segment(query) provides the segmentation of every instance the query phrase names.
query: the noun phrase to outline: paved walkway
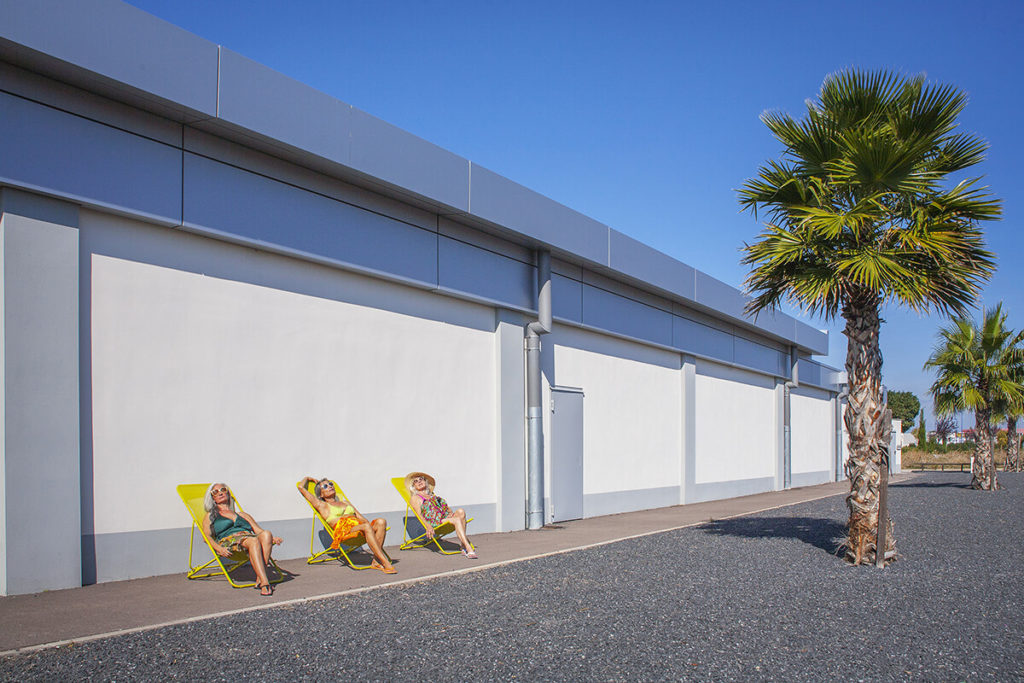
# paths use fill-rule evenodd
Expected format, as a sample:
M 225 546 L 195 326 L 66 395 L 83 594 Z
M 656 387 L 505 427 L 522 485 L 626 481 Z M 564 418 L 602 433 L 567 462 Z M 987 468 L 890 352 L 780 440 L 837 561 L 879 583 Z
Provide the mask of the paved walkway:
M 312 601 L 387 585 L 406 584 L 434 577 L 473 571 L 546 555 L 550 555 L 732 517 L 847 493 L 846 481 L 697 504 L 620 514 L 563 523 L 538 531 L 471 535 L 482 558 L 478 562 L 423 550 L 392 552 L 399 575 L 389 576 L 373 570 L 355 571 L 336 562 L 310 566 L 302 559 L 279 562 L 293 577 L 277 585 L 274 597 L 263 598 L 253 589 L 231 589 L 224 580 L 187 581 L 182 574 L 100 584 L 79 588 L 0 598 L 0 655 L 107 637 L 113 635 L 270 607 Z M 903 474 L 893 480 L 902 482 L 915 475 Z

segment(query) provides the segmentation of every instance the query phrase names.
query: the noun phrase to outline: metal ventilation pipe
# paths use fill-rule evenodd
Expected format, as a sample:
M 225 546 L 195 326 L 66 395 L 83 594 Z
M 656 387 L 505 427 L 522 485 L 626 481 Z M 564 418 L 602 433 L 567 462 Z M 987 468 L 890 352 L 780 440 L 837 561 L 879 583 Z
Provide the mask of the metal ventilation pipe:
M 526 355 L 527 395 L 527 446 L 528 454 L 527 529 L 541 529 L 544 524 L 544 451 L 542 397 L 542 381 L 540 359 L 541 344 L 540 335 L 549 333 L 552 327 L 550 265 L 550 251 L 537 250 L 537 300 L 538 320 L 527 324 L 525 341 Z

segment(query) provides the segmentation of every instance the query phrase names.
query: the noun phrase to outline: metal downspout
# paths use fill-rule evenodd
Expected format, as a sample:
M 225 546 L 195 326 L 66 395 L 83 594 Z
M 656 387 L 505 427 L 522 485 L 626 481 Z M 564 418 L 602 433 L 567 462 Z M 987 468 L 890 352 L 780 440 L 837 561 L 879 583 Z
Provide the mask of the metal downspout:
M 798 350 L 794 345 L 790 350 L 790 379 L 785 383 L 784 392 L 784 455 L 783 459 L 784 477 L 784 490 L 792 487 L 792 440 L 791 417 L 791 389 L 799 386 L 798 367 Z
M 835 464 L 836 470 L 835 481 L 840 481 L 846 478 L 845 471 L 845 464 L 843 460 L 843 447 L 844 443 L 843 434 L 843 430 L 844 410 L 843 403 L 848 397 L 848 386 L 845 384 L 840 384 L 836 399 L 836 426 L 835 445 L 836 451 Z
M 541 342 L 540 335 L 550 333 L 552 326 L 550 262 L 550 251 L 537 250 L 537 300 L 538 320 L 528 324 L 526 330 L 527 418 L 527 471 L 528 475 L 527 506 L 527 529 L 541 529 L 544 524 L 544 453 L 541 368 L 540 361 Z

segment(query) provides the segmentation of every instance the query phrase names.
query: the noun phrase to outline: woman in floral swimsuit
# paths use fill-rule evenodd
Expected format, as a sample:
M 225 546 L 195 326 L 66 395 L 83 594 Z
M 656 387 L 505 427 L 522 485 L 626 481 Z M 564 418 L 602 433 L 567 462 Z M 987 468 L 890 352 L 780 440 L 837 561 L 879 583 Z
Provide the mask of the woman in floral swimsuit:
M 412 472 L 405 477 L 405 484 L 410 493 L 410 502 L 416 511 L 428 524 L 426 531 L 428 537 L 432 538 L 434 534 L 434 528 L 444 523 L 450 523 L 454 526 L 461 545 L 463 555 L 471 560 L 479 558 L 466 534 L 466 512 L 461 508 L 452 511 L 445 500 L 434 493 L 435 479 L 431 476 L 422 472 Z

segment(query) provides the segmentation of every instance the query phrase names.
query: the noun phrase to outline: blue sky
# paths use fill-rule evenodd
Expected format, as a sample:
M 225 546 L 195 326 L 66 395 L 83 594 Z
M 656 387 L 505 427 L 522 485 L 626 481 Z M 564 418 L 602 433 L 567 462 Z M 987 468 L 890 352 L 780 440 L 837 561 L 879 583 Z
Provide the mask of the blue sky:
M 713 2 L 476 2 L 428 0 L 392 2 L 228 0 L 130 0 L 132 4 L 304 82 L 529 187 L 740 288 L 746 275 L 738 249 L 757 235 L 760 226 L 749 213 L 739 213 L 735 190 L 781 150 L 757 117 L 768 108 L 800 115 L 826 74 L 847 67 L 886 68 L 955 85 L 968 93 L 971 101 L 961 118 L 962 129 L 980 135 L 992 145 L 986 162 L 976 168 L 1004 204 L 1004 220 L 986 226 L 989 248 L 998 255 L 999 269 L 982 296 L 986 307 L 1003 300 L 1012 327 L 1024 327 L 1024 295 L 1017 255 L 1024 240 L 1024 146 L 1019 119 L 1024 107 L 1023 58 L 1016 42 L 1024 32 L 1024 2 Z M 922 370 L 943 319 L 890 307 L 882 331 L 885 382 L 891 389 L 914 391 L 928 410 L 927 390 L 933 378 Z M 830 332 L 829 365 L 842 368 L 847 348 L 841 322 L 802 318 Z

